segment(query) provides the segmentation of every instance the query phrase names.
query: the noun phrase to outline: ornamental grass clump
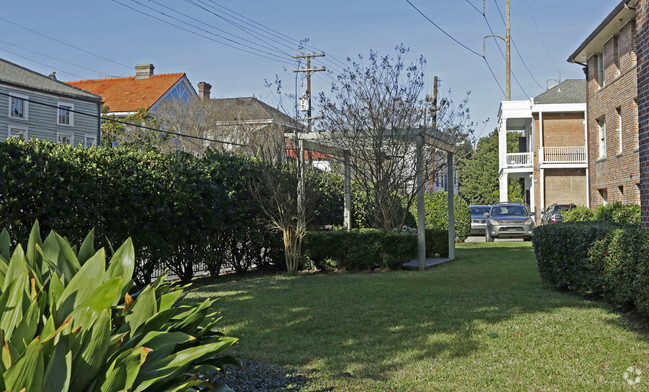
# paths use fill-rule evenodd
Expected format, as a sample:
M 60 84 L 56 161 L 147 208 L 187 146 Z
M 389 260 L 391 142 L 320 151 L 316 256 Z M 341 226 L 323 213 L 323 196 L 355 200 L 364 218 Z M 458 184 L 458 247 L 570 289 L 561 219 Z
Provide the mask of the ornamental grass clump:
M 227 364 L 237 364 L 235 359 L 222 353 L 238 339 L 223 336 L 213 328 L 219 317 L 210 311 L 213 301 L 207 300 L 195 306 L 179 305 L 187 286 L 177 287 L 164 283 L 164 276 L 135 293 L 130 294 L 135 259 L 133 246 L 130 239 L 116 250 L 107 264 L 105 249 L 94 250 L 94 231 L 90 232 L 79 248 L 71 246 L 67 240 L 53 231 L 42 241 L 37 223 L 33 226 L 26 248 L 17 243 L 11 254 L 12 243 L 6 230 L 0 232 L 0 336 L 2 347 L 0 366 L 0 391 L 71 391 L 229 391 L 226 385 L 211 386 L 207 376 L 222 369 Z

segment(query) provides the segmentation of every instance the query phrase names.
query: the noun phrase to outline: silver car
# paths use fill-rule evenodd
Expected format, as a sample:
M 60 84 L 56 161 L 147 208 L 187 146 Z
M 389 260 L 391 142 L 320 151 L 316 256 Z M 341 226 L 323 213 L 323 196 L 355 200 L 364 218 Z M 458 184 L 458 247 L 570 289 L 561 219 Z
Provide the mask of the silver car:
M 495 238 L 521 238 L 527 241 L 531 240 L 534 224 L 525 205 L 518 203 L 497 203 L 492 206 L 489 215 L 489 219 L 487 220 L 486 239 L 487 242 L 493 242 Z

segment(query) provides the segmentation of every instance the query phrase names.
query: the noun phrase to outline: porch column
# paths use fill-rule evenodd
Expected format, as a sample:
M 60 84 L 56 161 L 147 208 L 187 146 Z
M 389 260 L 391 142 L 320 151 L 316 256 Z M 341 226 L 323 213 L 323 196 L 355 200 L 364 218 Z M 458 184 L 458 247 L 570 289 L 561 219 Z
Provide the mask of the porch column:
M 351 178 L 350 159 L 349 152 L 345 150 L 344 157 L 344 226 L 347 231 L 351 230 Z
M 500 202 L 504 202 L 508 201 L 508 174 L 504 171 L 500 173 L 499 182 L 499 186 Z
M 455 237 L 454 214 L 454 174 L 453 157 L 453 153 L 447 151 L 447 167 L 448 199 L 448 233 L 449 251 L 448 258 L 454 261 L 455 257 Z

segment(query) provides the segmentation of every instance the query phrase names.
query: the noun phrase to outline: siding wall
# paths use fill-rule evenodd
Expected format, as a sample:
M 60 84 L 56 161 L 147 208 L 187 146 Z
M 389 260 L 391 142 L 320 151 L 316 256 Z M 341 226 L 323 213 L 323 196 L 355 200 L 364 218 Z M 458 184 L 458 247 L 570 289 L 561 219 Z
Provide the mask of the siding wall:
M 61 125 L 57 124 L 58 112 L 57 108 L 37 104 L 33 102 L 27 103 L 27 120 L 13 118 L 9 117 L 9 106 L 10 98 L 0 93 L 0 140 L 5 140 L 8 136 L 10 126 L 20 128 L 27 128 L 29 138 L 39 139 L 53 142 L 57 141 L 57 132 L 73 134 L 73 145 L 83 144 L 85 135 L 94 137 L 97 142 L 99 123 L 96 117 L 85 116 L 78 113 L 70 113 L 73 119 L 73 126 Z M 17 94 L 21 96 L 26 96 L 30 100 L 56 106 L 60 103 L 72 104 L 75 111 L 87 113 L 97 117 L 99 109 L 99 104 L 59 97 L 0 85 L 0 92 L 7 94 Z

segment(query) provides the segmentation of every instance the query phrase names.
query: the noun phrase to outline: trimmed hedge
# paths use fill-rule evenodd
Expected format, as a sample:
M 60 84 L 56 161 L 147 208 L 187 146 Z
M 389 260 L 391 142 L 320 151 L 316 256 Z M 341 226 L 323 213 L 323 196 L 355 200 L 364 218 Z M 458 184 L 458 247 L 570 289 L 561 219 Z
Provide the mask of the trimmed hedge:
M 448 194 L 444 191 L 437 191 L 435 192 L 429 192 L 425 193 L 425 227 L 428 229 L 448 231 Z M 471 215 L 468 203 L 458 195 L 454 195 L 455 232 L 457 241 L 462 242 L 470 235 L 471 229 Z M 410 210 L 411 215 L 407 223 L 410 226 L 416 226 L 417 207 L 414 203 Z
M 276 256 L 281 254 L 281 239 L 267 230 L 260 211 L 251 198 L 247 181 L 259 168 L 255 161 L 248 158 L 208 152 L 201 160 L 181 152 L 165 154 L 152 150 L 140 150 L 124 148 L 76 148 L 36 140 L 26 141 L 13 139 L 0 143 L 0 227 L 7 227 L 12 238 L 27 238 L 33 221 L 38 220 L 45 231 L 55 228 L 66 233 L 71 242 L 79 243 L 93 227 L 101 246 L 122 243 L 130 236 L 138 250 L 134 279 L 141 285 L 150 282 L 154 271 L 166 268 L 183 281 L 190 281 L 199 265 L 206 265 L 212 274 L 218 274 L 223 263 L 239 271 L 247 270 L 253 263 L 260 266 L 278 262 Z
M 605 222 L 580 222 L 557 225 L 546 225 L 536 228 L 532 239 L 537 259 L 539 272 L 544 283 L 555 288 L 572 290 L 580 294 L 598 296 L 619 306 L 635 306 L 645 314 L 649 316 L 649 230 L 633 225 Z
M 641 224 L 641 207 L 638 205 L 626 205 L 618 202 L 614 202 L 606 205 L 599 205 L 593 210 L 583 206 L 577 207 L 562 214 L 563 222 L 594 221 L 615 222 L 620 223 L 637 224 Z
M 305 236 L 302 246 L 305 257 L 321 268 L 326 269 L 367 270 L 367 269 L 380 268 L 398 269 L 405 262 L 417 257 L 417 235 L 409 233 L 399 233 L 370 229 L 371 230 L 331 231 L 310 232 Z M 426 230 L 426 242 L 427 256 L 432 257 L 436 254 L 443 256 L 448 256 L 448 235 L 446 231 Z

